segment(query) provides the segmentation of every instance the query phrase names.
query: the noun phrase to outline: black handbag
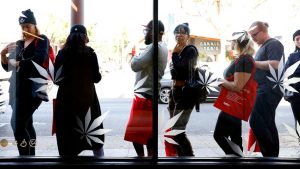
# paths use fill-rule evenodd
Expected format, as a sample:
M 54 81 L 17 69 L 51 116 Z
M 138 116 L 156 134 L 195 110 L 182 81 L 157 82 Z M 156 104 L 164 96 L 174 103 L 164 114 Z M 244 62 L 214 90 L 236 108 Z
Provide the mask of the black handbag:
M 206 99 L 208 94 L 207 90 L 205 85 L 201 84 L 200 79 L 199 73 L 204 73 L 204 70 L 203 70 L 199 68 L 192 68 L 189 73 L 189 79 L 185 85 L 183 86 L 182 90 L 184 94 L 185 98 L 184 99 L 196 105 L 196 111 L 199 112 L 199 104 L 205 102 Z

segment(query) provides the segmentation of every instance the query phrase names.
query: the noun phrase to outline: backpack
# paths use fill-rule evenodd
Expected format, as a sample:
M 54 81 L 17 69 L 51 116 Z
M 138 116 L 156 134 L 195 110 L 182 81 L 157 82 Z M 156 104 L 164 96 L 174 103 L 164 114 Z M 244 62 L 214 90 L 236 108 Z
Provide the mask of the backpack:
M 47 92 L 45 91 L 40 90 L 38 91 L 44 84 L 38 83 L 37 82 L 33 82 L 32 85 L 32 95 L 33 97 L 37 97 L 44 101 L 48 102 L 49 100 L 49 98 Z M 41 66 L 49 73 L 49 58 L 52 63 L 54 66 L 55 58 L 55 54 L 53 49 L 48 39 L 49 46 L 48 47 L 48 56 L 44 61 Z M 41 39 L 36 38 L 34 43 L 36 47 L 37 46 L 37 42 Z

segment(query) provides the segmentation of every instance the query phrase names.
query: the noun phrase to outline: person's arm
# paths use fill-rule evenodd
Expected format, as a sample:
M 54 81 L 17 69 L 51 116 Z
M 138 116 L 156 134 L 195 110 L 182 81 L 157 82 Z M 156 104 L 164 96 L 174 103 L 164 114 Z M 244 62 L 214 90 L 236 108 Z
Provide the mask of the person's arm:
M 8 60 L 6 56 L 6 55 L 8 52 L 7 47 L 5 47 L 1 52 L 1 63 L 4 64 L 8 64 Z
M 276 60 L 268 60 L 266 61 L 255 61 L 256 67 L 263 70 L 269 70 L 269 63 L 274 69 L 278 69 L 278 66 L 280 61 Z
M 91 61 L 93 72 L 93 79 L 94 83 L 96 83 L 100 82 L 100 81 L 102 77 L 100 71 L 99 73 L 99 68 L 98 61 L 96 53 L 92 50 L 91 52 L 92 52 L 91 58 L 92 62 Z
M 14 53 L 16 49 L 17 45 L 16 46 L 16 42 L 11 42 L 13 43 L 9 43 L 1 52 L 1 64 L 4 70 L 6 71 L 10 71 L 9 67 L 12 66 L 18 67 L 17 66 L 19 65 L 15 63 L 19 63 L 14 60 L 16 59 L 11 58 L 12 53 Z M 8 57 L 5 55 L 10 54 L 10 56 Z
M 148 45 L 144 51 L 139 55 L 138 56 L 134 56 L 131 61 L 131 69 L 135 72 L 141 71 L 142 70 L 147 66 L 150 64 L 152 64 L 153 45 L 154 44 L 149 44 L 151 45 Z
M 234 81 L 231 81 L 223 80 L 223 83 L 221 85 L 227 89 L 232 91 L 239 92 L 242 90 L 250 78 L 251 77 L 251 73 L 237 72 L 235 72 L 234 75 Z
M 233 81 L 229 81 L 225 80 L 224 81 L 221 85 L 229 90 L 237 92 L 240 92 L 244 87 L 250 78 L 254 64 L 253 59 L 250 57 L 252 56 L 241 56 L 237 62 L 238 63 L 233 63 L 235 64 L 235 68 L 233 76 L 234 76 L 234 80 Z

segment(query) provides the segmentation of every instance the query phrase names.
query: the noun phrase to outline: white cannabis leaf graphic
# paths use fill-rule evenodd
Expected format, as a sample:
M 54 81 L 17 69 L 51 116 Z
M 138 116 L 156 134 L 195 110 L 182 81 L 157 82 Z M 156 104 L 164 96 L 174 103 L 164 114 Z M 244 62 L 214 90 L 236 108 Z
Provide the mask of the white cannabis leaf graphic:
M 163 139 L 163 140 L 169 143 L 177 145 L 179 144 L 172 139 L 172 138 L 166 136 L 170 136 L 173 137 L 186 131 L 187 130 L 175 130 L 177 129 L 171 130 L 171 129 L 175 124 L 178 120 L 181 115 L 182 115 L 183 111 L 181 111 L 181 112 L 174 116 L 170 119 L 167 122 L 163 128 L 162 129 L 163 134 L 164 132 Z M 164 118 L 159 118 L 162 119 Z M 160 122 L 159 124 L 161 124 Z M 162 114 L 163 116 L 163 113 Z
M 140 97 L 138 98 L 143 98 L 145 99 L 145 97 L 144 97 L 140 94 L 138 93 L 143 93 L 151 89 L 149 88 L 141 88 L 141 87 L 145 82 L 147 80 L 148 76 L 145 77 L 137 82 L 137 83 L 134 88 L 134 95 Z
M 244 150 L 244 153 L 238 145 L 230 140 L 226 137 L 225 138 L 226 140 L 234 152 L 240 156 L 241 157 L 250 157 L 252 156 L 255 149 L 256 143 L 256 142 L 253 143 L 250 148 L 248 152 L 247 150 L 247 146 L 248 142 L 244 141 L 243 142 L 242 146 Z
M 96 136 L 102 135 L 112 130 L 108 129 L 95 129 L 99 127 L 105 118 L 107 116 L 108 112 L 103 113 L 103 114 L 95 119 L 93 120 L 95 121 L 91 122 L 91 112 L 90 107 L 87 112 L 83 123 L 78 116 L 76 116 L 77 122 L 79 128 L 75 128 L 75 130 L 81 134 L 82 134 L 81 140 L 82 138 L 83 140 L 84 136 L 87 142 L 90 146 L 92 146 L 91 141 L 95 141 L 94 142 L 103 144 L 105 143 L 98 138 Z
M 288 131 L 290 135 L 291 136 L 292 136 L 294 142 L 298 142 L 296 143 L 300 144 L 300 137 L 299 133 L 300 127 L 298 121 L 295 121 L 296 124 L 295 129 L 294 129 L 286 124 L 284 122 L 283 124 L 286 128 Z M 299 149 L 297 151 L 299 154 Z
M 300 139 L 299 135 L 298 134 L 300 133 L 297 133 L 300 129 L 299 123 L 297 121 L 296 123 L 297 127 L 296 125 L 297 130 L 292 128 L 293 127 L 291 127 L 284 123 L 283 124 L 286 128 L 291 136 L 300 141 L 299 139 Z
M 202 71 L 198 71 L 200 79 L 198 82 L 204 86 L 204 88 L 205 86 L 208 93 L 210 93 L 210 91 L 220 92 L 215 88 L 222 83 L 224 83 L 217 80 L 219 79 L 213 76 L 215 75 L 213 73 L 208 71 L 209 70 L 204 70 Z
M 40 91 L 44 93 L 49 93 L 53 86 L 55 82 L 58 82 L 62 80 L 63 78 L 64 77 L 60 77 L 62 70 L 62 66 L 59 68 L 54 78 L 54 67 L 52 62 L 50 58 L 49 60 L 49 65 L 48 70 L 47 70 L 38 64 L 33 61 L 32 62 L 39 73 L 42 77 L 43 78 L 28 78 L 31 80 L 39 84 L 41 84 L 41 87 L 36 90 L 35 92 L 39 92 Z
M 282 93 L 284 93 L 285 90 L 298 93 L 299 92 L 289 85 L 291 84 L 298 83 L 300 80 L 300 78 L 295 77 L 288 79 L 288 77 L 292 75 L 300 64 L 300 61 L 297 62 L 292 65 L 285 71 L 284 70 L 284 63 L 283 58 L 282 56 L 280 62 L 278 66 L 278 71 L 276 72 L 274 68 L 269 64 L 269 69 L 272 76 L 273 77 L 267 77 L 269 80 L 275 83 L 274 88 L 277 86 L 279 87 Z

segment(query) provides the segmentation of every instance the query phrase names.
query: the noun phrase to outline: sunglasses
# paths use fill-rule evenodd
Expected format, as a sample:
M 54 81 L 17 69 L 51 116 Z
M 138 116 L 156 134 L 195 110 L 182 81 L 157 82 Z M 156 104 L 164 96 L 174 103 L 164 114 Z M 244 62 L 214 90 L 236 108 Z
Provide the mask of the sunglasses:
M 255 33 L 251 34 L 251 37 L 255 37 L 262 31 L 260 30 Z

